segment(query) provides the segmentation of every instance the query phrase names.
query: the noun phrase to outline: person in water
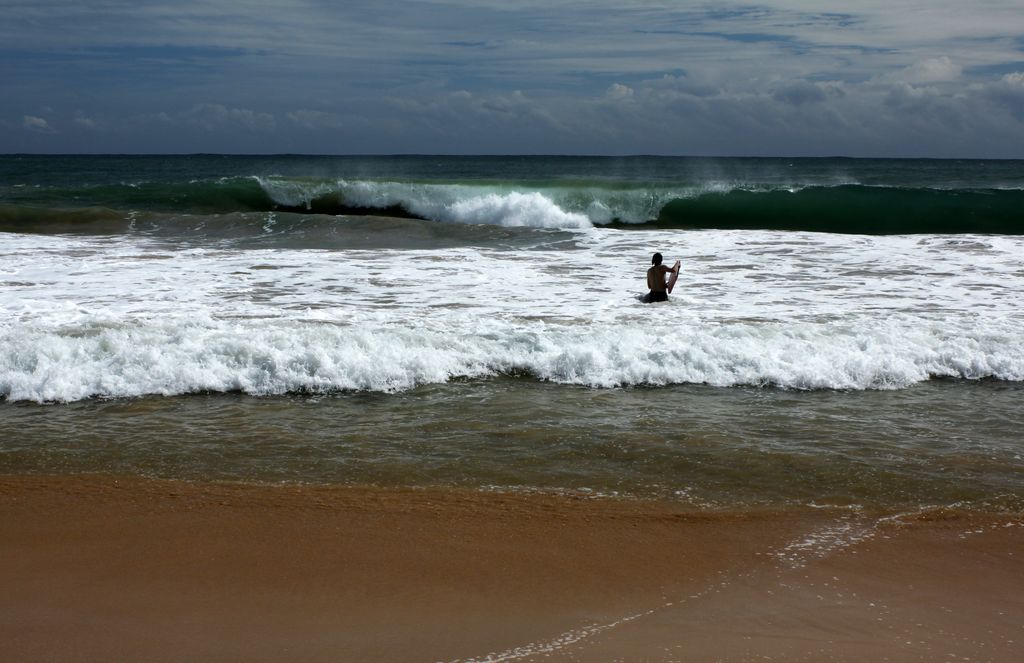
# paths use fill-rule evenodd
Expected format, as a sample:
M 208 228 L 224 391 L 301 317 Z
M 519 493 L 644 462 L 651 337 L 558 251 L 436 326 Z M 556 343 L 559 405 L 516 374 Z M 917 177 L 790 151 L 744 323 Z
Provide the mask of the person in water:
M 672 268 L 668 268 L 662 264 L 663 258 L 660 253 L 655 253 L 652 258 L 652 267 L 647 270 L 647 282 L 650 292 L 643 296 L 642 300 L 644 303 L 661 302 L 668 300 L 666 276 L 672 274 L 677 274 L 680 267 L 680 262 L 678 259 Z

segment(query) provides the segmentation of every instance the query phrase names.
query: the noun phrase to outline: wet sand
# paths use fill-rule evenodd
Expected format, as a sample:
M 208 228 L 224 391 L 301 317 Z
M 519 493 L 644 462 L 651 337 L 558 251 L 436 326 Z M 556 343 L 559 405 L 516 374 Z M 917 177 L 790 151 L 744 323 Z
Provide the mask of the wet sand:
M 677 504 L 569 497 L 430 490 L 204 484 L 95 476 L 50 477 L 0 476 L 0 660 L 37 661 L 411 661 L 498 660 L 649 661 L 766 660 L 1017 661 L 1024 646 L 1024 524 L 1019 515 L 935 512 L 894 517 L 825 510 L 730 513 L 695 512 Z

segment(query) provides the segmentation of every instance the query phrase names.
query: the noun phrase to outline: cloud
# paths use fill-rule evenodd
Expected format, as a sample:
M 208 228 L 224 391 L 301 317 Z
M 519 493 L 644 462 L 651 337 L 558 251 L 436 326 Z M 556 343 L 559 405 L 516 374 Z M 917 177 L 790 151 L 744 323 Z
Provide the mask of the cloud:
M 633 97 L 634 93 L 633 89 L 625 85 L 619 83 L 615 83 L 608 87 L 605 94 L 608 99 L 618 100 L 629 99 Z
M 250 149 L 249 132 L 259 132 L 261 151 L 276 145 L 285 151 L 614 152 L 936 155 L 1024 156 L 1020 68 L 1024 17 L 1018 0 L 966 3 L 943 0 L 914 4 L 866 0 L 835 13 L 810 0 L 705 3 L 615 2 L 608 0 L 368 0 L 286 2 L 237 3 L 226 0 L 105 0 L 88 4 L 66 0 L 36 0 L 7 7 L 0 28 L 0 57 L 6 76 L 0 113 L 14 124 L 0 136 L 0 152 L 62 127 L 60 139 L 117 151 Z M 36 121 L 17 123 L 25 109 L 35 109 Z
M 276 121 L 273 115 L 248 109 L 230 108 L 221 104 L 201 103 L 193 106 L 190 110 L 174 114 L 161 113 L 159 117 L 162 121 L 174 125 L 182 125 L 197 126 L 210 131 L 226 127 L 240 127 L 250 130 L 272 130 L 276 125 Z
M 919 61 L 888 76 L 888 80 L 917 84 L 938 83 L 955 81 L 961 76 L 962 67 L 954 63 L 947 55 L 937 58 L 931 58 Z
M 25 129 L 33 132 L 51 134 L 57 132 L 46 119 L 40 117 L 28 115 L 24 115 L 22 121 L 22 127 Z
M 348 124 L 344 117 L 337 114 L 320 111 L 310 110 L 295 110 L 287 113 L 286 116 L 291 123 L 300 128 L 312 131 L 327 129 L 338 129 L 345 128 Z
M 823 102 L 827 97 L 825 91 L 819 85 L 805 81 L 797 81 L 787 83 L 775 89 L 772 94 L 775 99 L 786 104 L 797 106 L 808 104 Z
M 95 130 L 99 128 L 96 120 L 86 116 L 80 112 L 73 118 L 73 123 L 78 127 L 89 130 Z
M 1015 86 L 1024 87 L 1024 72 L 1015 72 L 1007 74 L 1002 77 L 1002 81 L 1009 86 Z
M 515 127 L 558 128 L 562 126 L 540 103 L 518 90 L 507 93 L 473 93 L 466 90 L 458 90 L 450 93 L 445 92 L 426 98 L 396 98 L 391 100 L 392 107 L 408 112 L 413 123 L 425 124 L 452 134 L 464 132 L 469 129 L 488 130 L 495 128 L 509 129 Z
M 1024 130 L 1024 72 L 1014 72 L 1003 76 L 997 83 L 976 88 L 979 94 L 983 95 L 995 108 L 1004 110 L 1021 124 Z

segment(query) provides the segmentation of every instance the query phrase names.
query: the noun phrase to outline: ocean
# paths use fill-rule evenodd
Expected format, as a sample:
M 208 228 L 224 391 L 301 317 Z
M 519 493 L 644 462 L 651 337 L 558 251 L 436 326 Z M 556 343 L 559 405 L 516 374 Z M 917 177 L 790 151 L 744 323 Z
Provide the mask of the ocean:
M 196 480 L 447 487 L 676 500 L 703 509 L 842 507 L 898 511 L 935 508 L 1018 510 L 1024 507 L 1024 161 L 609 157 L 13 156 L 0 158 L 0 474 L 104 473 Z M 670 302 L 644 305 L 645 272 L 655 251 L 683 267 Z

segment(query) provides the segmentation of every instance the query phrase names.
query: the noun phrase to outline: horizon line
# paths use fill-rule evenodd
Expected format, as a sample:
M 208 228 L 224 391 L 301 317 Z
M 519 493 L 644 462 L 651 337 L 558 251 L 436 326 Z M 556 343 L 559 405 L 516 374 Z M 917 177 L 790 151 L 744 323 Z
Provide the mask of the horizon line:
M 148 158 L 226 157 L 237 158 L 472 158 L 491 158 L 638 159 L 756 159 L 840 160 L 881 160 L 946 161 L 1022 161 L 1024 157 L 942 157 L 894 156 L 805 155 L 754 155 L 646 154 L 642 153 L 628 154 L 510 153 L 431 153 L 427 152 L 365 153 L 305 153 L 299 152 L 257 153 L 204 152 L 27 152 L 0 153 L 0 158 L 47 157 L 53 158 L 68 157 L 115 158 L 119 157 Z

